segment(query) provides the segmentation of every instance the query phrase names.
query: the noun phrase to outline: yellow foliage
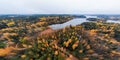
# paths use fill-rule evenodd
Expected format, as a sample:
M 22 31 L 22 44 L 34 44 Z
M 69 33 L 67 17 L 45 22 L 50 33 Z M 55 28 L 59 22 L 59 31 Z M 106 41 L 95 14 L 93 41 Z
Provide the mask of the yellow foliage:
M 86 40 L 82 40 L 82 42 L 80 43 L 85 44 L 86 42 Z
M 91 49 L 86 52 L 90 54 L 94 53 L 94 50 Z
M 46 49 L 44 48 L 40 48 L 44 51 Z
M 120 52 L 118 52 L 114 50 L 112 50 L 111 53 L 115 54 L 120 55 Z
M 52 46 L 53 50 L 55 47 L 56 46 Z
M 27 48 L 28 46 L 26 44 L 22 44 L 22 46 Z
M 11 26 L 12 26 L 16 23 L 13 21 L 10 22 L 6 25 Z
M 81 60 L 90 60 L 90 59 L 86 57 Z
M 73 50 L 78 46 L 79 42 L 79 40 L 75 42 L 72 46 Z
M 32 58 L 29 60 L 34 60 Z
M 15 29 L 11 28 L 6 28 L 2 29 L 2 31 L 13 31 Z
M 58 55 L 58 51 L 54 51 L 56 52 L 53 54 Z
M 46 21 L 48 19 L 44 17 L 43 17 L 39 19 L 42 21 Z
M 27 52 L 31 55 L 32 53 L 32 51 Z
M 96 30 L 90 30 L 90 34 L 89 32 L 90 36 L 92 36 L 96 34 Z
M 26 58 L 26 55 L 21 55 L 21 58 Z
M 79 50 L 79 53 L 83 53 L 83 50 Z
M 25 40 L 26 40 L 29 38 L 27 37 L 22 38 Z
M 79 45 L 77 44 L 73 44 L 72 47 L 73 50 Z
M 8 39 L 8 41 L 9 41 L 13 40 L 12 39 L 8 37 L 13 36 L 17 36 L 19 34 L 13 33 L 3 33 L 4 38 Z
M 65 42 L 63 43 L 67 48 L 69 46 L 69 42 Z
M 55 48 L 58 49 L 58 47 L 55 43 Z
M 92 33 L 95 33 L 97 31 L 93 29 L 89 31 Z
M 13 33 L 4 33 L 3 36 L 17 36 L 19 34 Z
M 9 48 L 1 49 L 0 50 L 0 56 L 5 56 L 11 53 L 11 51 L 15 48 L 11 47 L 7 47 Z
M 74 43 L 79 44 L 79 40 L 78 40 Z
M 49 46 L 47 42 L 45 45 L 47 48 Z
M 108 37 L 110 35 L 106 34 L 105 33 L 105 37 Z
M 71 58 L 67 58 L 64 60 L 73 60 Z
M 89 44 L 88 46 L 87 44 L 86 49 L 90 49 L 91 48 Z
M 11 34 L 8 33 L 3 33 L 3 36 L 7 37 Z
M 69 39 L 68 42 L 71 43 L 72 41 L 72 39 Z
M 9 21 L 5 19 L 1 21 L 5 23 Z
M 41 26 L 47 24 L 47 22 L 37 22 L 36 25 L 40 25 Z

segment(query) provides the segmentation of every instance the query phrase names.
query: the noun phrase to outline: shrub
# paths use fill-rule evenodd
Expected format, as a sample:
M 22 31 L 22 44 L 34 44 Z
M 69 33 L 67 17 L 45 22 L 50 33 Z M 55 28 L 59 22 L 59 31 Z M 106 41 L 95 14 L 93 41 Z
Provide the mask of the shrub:
M 0 43 L 0 48 L 3 48 L 7 45 L 5 43 L 1 42 Z
M 6 23 L 0 22 L 0 29 L 7 28 L 8 27 Z
M 85 22 L 81 24 L 86 30 L 88 30 L 97 29 L 98 27 L 97 23 L 93 22 Z

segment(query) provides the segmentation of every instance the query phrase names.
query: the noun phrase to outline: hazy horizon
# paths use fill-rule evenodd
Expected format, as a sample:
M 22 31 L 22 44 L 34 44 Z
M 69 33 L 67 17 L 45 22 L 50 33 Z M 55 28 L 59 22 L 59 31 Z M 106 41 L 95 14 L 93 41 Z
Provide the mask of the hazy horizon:
M 71 0 L 1 0 L 0 3 L 0 14 L 120 14 L 120 10 L 119 5 L 120 7 L 120 0 L 73 0 L 75 1 Z

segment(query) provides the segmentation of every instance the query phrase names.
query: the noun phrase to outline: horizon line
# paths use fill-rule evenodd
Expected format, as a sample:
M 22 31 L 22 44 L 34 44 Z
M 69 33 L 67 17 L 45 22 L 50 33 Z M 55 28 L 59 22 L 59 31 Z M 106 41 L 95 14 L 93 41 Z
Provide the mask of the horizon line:
M 63 14 L 61 13 L 57 14 L 59 13 L 53 14 L 18 14 L 14 13 L 16 14 L 12 13 L 14 14 L 0 14 L 1 15 L 120 15 L 120 14 Z

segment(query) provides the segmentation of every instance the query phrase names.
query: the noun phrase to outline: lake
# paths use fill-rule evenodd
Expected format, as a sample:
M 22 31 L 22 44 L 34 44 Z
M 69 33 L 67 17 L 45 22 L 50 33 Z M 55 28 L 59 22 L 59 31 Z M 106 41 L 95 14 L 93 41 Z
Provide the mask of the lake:
M 108 23 L 119 23 L 120 25 L 120 19 L 119 21 L 117 20 L 107 20 Z
M 54 24 L 49 26 L 54 30 L 61 29 L 67 26 L 71 26 L 69 25 L 75 26 L 80 24 L 84 22 L 90 22 L 92 21 L 88 21 L 87 18 L 77 18 L 73 19 L 69 21 L 62 24 Z M 108 20 L 105 22 L 114 23 L 120 23 L 120 21 L 112 20 Z

